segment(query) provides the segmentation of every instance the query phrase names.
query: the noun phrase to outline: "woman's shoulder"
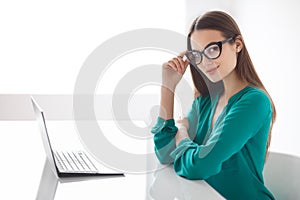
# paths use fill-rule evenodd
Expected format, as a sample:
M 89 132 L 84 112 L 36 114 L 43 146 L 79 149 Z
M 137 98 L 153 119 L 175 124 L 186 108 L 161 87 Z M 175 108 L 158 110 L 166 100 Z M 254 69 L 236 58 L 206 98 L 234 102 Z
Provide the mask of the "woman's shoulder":
M 256 100 L 259 100 L 270 101 L 267 92 L 260 88 L 253 86 L 247 86 L 245 89 L 245 90 L 242 96 L 244 98 Z
M 260 88 L 253 86 L 248 86 L 242 90 L 231 99 L 231 100 L 233 104 L 237 103 L 238 104 L 242 104 L 246 103 L 249 104 L 253 104 L 257 106 L 258 107 L 271 107 L 271 101 L 267 93 L 267 92 Z
M 249 85 L 248 85 L 230 98 L 228 103 L 231 104 L 241 103 L 245 102 L 259 104 L 270 105 L 271 103 L 270 99 L 267 93 L 267 92 L 262 89 L 255 86 Z M 202 108 L 207 106 L 211 106 L 214 99 L 214 97 L 210 95 L 200 95 L 196 97 L 195 96 L 194 103 L 197 107 Z

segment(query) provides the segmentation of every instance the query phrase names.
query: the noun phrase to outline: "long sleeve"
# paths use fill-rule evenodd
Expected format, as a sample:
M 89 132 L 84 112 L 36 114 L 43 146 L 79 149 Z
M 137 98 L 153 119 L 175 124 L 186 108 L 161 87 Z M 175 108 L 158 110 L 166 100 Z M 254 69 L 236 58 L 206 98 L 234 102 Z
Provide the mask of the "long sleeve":
M 154 135 L 155 152 L 157 157 L 161 164 L 170 164 L 173 162 L 173 158 L 170 157 L 170 153 L 176 148 L 175 141 L 175 136 L 177 132 L 178 128 L 175 125 L 174 119 L 165 120 L 165 119 L 158 117 L 156 123 L 153 127 L 151 131 Z
M 162 164 L 169 164 L 173 163 L 174 159 L 170 157 L 170 153 L 176 148 L 175 141 L 175 136 L 178 130 L 173 119 L 166 120 L 162 118 L 158 117 L 156 123 L 153 127 L 151 131 L 154 135 L 155 152 L 158 159 Z M 189 126 L 188 133 L 190 138 L 195 138 L 196 134 L 196 131 L 199 118 L 199 99 L 195 99 L 193 102 L 192 106 L 187 114 L 187 118 L 189 122 Z
M 242 97 L 234 102 L 230 102 L 231 98 L 220 116 L 221 120 L 218 119 L 207 140 L 201 145 L 194 142 L 190 139 L 185 139 L 181 141 L 176 149 L 170 154 L 174 159 L 174 169 L 178 175 L 191 179 L 205 179 L 220 172 L 223 162 L 229 159 L 234 154 L 241 150 L 246 143 L 259 132 L 259 131 L 264 124 L 270 125 L 272 111 L 270 101 L 266 94 L 262 91 L 256 90 L 256 91 L 244 94 Z

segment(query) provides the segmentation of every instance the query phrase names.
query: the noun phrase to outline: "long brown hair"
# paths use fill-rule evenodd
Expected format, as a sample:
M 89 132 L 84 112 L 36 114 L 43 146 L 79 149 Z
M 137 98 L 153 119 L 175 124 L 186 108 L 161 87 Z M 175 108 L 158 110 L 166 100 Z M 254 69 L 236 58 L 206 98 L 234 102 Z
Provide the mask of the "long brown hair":
M 188 36 L 187 42 L 188 50 L 191 50 L 191 37 L 192 33 L 196 30 L 207 29 L 216 30 L 221 32 L 223 37 L 228 38 L 232 37 L 241 36 L 241 33 L 239 29 L 237 24 L 231 16 L 224 12 L 220 11 L 210 11 L 201 16 L 196 18 L 193 22 L 190 29 Z M 243 43 L 243 47 L 238 54 L 236 67 L 235 69 L 238 77 L 242 80 L 246 81 L 252 85 L 265 91 L 268 96 L 271 102 L 272 108 L 272 119 L 267 144 L 267 154 L 270 145 L 272 128 L 275 121 L 276 115 L 276 110 L 272 99 L 267 91 L 264 86 L 256 72 L 253 64 L 251 60 L 248 52 L 246 46 L 242 37 L 240 37 L 241 42 Z M 224 90 L 223 82 L 221 81 L 214 83 L 209 80 L 199 69 L 197 66 L 190 64 L 190 68 L 193 81 L 195 88 L 195 97 L 199 96 L 199 95 L 203 96 L 212 95 L 216 91 Z

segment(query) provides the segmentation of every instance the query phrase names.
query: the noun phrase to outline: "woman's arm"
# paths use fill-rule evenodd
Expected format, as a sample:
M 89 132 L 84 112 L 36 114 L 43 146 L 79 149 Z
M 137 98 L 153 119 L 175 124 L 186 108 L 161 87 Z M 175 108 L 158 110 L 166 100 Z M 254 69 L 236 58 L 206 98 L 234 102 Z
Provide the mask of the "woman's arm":
M 182 52 L 179 56 L 174 58 L 166 63 L 163 64 L 162 69 L 162 79 L 161 94 L 160 111 L 158 119 L 156 125 L 153 127 L 151 132 L 154 134 L 155 151 L 158 158 L 162 164 L 168 164 L 174 162 L 169 155 L 175 148 L 175 140 L 174 138 L 178 130 L 176 126 L 173 118 L 174 100 L 174 92 L 177 85 L 181 79 L 188 65 L 189 64 L 187 60 L 183 61 L 183 57 L 185 52 Z
M 163 64 L 162 69 L 162 80 L 161 93 L 160 112 L 159 116 L 164 119 L 173 119 L 174 96 L 174 93 L 177 85 L 181 79 L 186 70 L 187 67 L 189 63 L 188 60 L 183 61 L 183 57 L 186 52 L 186 51 L 182 52 L 181 52 L 178 56 L 167 62 Z
M 173 119 L 173 115 L 174 99 L 174 93 L 175 87 L 174 89 L 168 88 L 164 86 L 161 86 L 161 96 L 160 107 L 160 111 L 159 116 L 164 119 Z
M 177 125 L 175 125 L 175 121 L 173 119 L 165 120 L 163 118 L 159 117 L 156 124 L 152 129 L 152 133 L 154 134 L 155 152 L 158 158 L 162 164 L 170 164 L 175 160 L 170 156 L 171 152 L 177 147 L 176 141 L 180 141 L 179 140 L 180 135 L 185 134 L 181 131 L 186 131 L 188 135 L 187 137 L 193 140 L 196 136 L 197 127 L 199 119 L 199 108 L 200 98 L 196 98 L 193 102 L 192 106 L 189 111 L 186 118 L 180 119 L 179 122 L 177 120 Z
M 197 134 L 197 130 L 199 121 L 200 109 L 200 105 L 201 97 L 197 97 L 199 98 L 194 99 L 192 106 L 187 114 L 187 116 L 178 120 L 177 123 L 178 131 L 175 137 L 177 147 L 180 142 L 180 141 L 186 138 L 191 138 L 189 139 L 194 140 Z
M 241 150 L 251 137 L 252 138 L 264 124 L 270 124 L 272 111 L 270 101 L 266 95 L 262 92 L 256 92 L 256 91 L 245 95 L 236 103 L 231 107 L 228 113 L 224 117 L 224 121 L 214 128 L 210 136 L 205 144 L 199 145 L 188 139 L 183 139 L 175 150 L 170 154 L 174 159 L 174 168 L 177 174 L 192 179 L 205 179 L 220 172 L 223 162 L 229 159 L 234 154 Z

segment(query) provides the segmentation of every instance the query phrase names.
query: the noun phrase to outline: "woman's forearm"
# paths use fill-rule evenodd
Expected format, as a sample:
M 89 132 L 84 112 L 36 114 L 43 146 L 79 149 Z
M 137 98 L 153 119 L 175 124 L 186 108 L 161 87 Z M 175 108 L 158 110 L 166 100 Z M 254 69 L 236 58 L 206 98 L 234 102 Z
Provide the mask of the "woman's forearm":
M 162 86 L 161 89 L 161 94 L 160 111 L 159 116 L 164 119 L 173 119 L 174 100 L 174 90 L 171 89 L 164 86 Z
M 176 86 L 181 79 L 186 70 L 187 66 L 188 66 L 189 62 L 187 59 L 183 60 L 184 55 L 188 51 L 183 51 L 176 57 L 163 64 L 162 69 L 162 82 L 163 84 L 161 88 L 161 94 L 160 111 L 159 116 L 164 119 L 168 120 L 169 119 L 173 119 L 174 99 L 174 94 Z

